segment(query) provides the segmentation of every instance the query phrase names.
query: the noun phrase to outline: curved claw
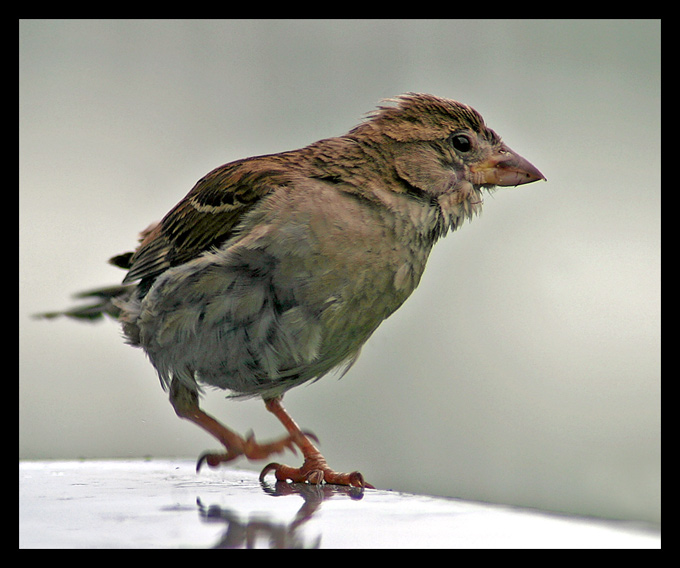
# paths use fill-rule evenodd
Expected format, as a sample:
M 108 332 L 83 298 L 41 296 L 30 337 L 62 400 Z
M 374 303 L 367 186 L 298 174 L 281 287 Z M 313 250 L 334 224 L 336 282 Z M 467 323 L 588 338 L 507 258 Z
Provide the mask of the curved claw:
M 271 471 L 275 471 L 282 465 L 274 462 L 268 464 L 264 467 L 260 473 L 259 478 L 259 482 L 263 482 L 266 475 Z
M 313 432 L 309 431 L 303 431 L 302 433 L 308 438 L 310 438 L 316 442 L 317 444 L 319 443 L 319 439 Z
M 366 482 L 362 474 L 357 471 L 355 471 L 349 474 L 350 478 L 350 483 L 349 485 L 363 488 L 376 489 L 372 484 Z
M 204 452 L 198 459 L 196 465 L 196 472 L 198 474 L 204 462 L 209 466 L 212 467 L 217 467 L 221 463 L 231 461 L 235 459 L 241 455 L 241 453 L 231 452 L 224 453 Z

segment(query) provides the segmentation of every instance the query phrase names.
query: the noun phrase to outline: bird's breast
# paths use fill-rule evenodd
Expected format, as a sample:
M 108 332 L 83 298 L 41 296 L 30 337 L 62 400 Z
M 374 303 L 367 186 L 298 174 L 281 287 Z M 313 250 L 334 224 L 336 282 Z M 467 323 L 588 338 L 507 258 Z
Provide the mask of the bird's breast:
M 376 328 L 404 302 L 419 282 L 430 247 L 416 246 L 414 239 L 404 238 L 403 229 L 385 220 L 382 208 L 357 197 L 317 189 L 314 193 L 278 196 L 245 220 L 238 238 L 183 265 L 168 270 L 157 281 L 142 302 L 138 323 L 143 346 L 165 381 L 171 376 L 198 377 L 202 382 L 245 394 L 286 388 L 321 375 L 352 360 Z

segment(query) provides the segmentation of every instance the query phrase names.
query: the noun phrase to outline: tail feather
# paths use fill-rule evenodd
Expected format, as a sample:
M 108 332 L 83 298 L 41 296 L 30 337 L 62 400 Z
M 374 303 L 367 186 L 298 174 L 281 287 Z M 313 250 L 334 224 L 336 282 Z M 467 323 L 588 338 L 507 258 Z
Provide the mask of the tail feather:
M 79 320 L 84 320 L 95 321 L 101 319 L 104 315 L 108 315 L 114 319 L 118 319 L 121 311 L 117 304 L 127 298 L 136 285 L 118 285 L 101 288 L 83 292 L 77 294 L 73 297 L 80 300 L 94 300 L 94 302 L 83 306 L 77 306 L 63 311 L 49 312 L 38 314 L 34 317 L 49 319 L 60 317 L 67 317 Z

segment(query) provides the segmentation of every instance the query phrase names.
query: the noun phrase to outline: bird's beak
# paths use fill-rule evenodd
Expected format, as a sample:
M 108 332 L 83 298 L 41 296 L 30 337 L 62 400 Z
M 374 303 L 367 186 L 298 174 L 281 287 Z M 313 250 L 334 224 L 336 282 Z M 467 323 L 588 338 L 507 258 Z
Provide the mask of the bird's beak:
M 499 150 L 483 162 L 471 166 L 470 170 L 474 173 L 475 183 L 505 186 L 514 186 L 529 183 L 540 180 L 546 180 L 545 176 L 534 166 L 527 160 L 503 145 Z

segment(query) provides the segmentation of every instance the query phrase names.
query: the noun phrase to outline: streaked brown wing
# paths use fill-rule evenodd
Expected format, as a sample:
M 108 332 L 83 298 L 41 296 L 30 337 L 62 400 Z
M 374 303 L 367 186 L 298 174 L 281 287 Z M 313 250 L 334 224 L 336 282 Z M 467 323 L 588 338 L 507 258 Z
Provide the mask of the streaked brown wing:
M 130 269 L 123 282 L 125 283 L 144 278 L 154 278 L 169 268 L 185 263 L 214 246 L 218 246 L 232 236 L 241 219 L 258 201 L 278 187 L 288 184 L 290 177 L 280 160 L 273 156 L 263 156 L 233 162 L 217 168 L 198 181 L 192 190 L 156 225 L 147 229 L 139 247 L 130 257 L 128 253 L 111 258 L 111 263 Z

